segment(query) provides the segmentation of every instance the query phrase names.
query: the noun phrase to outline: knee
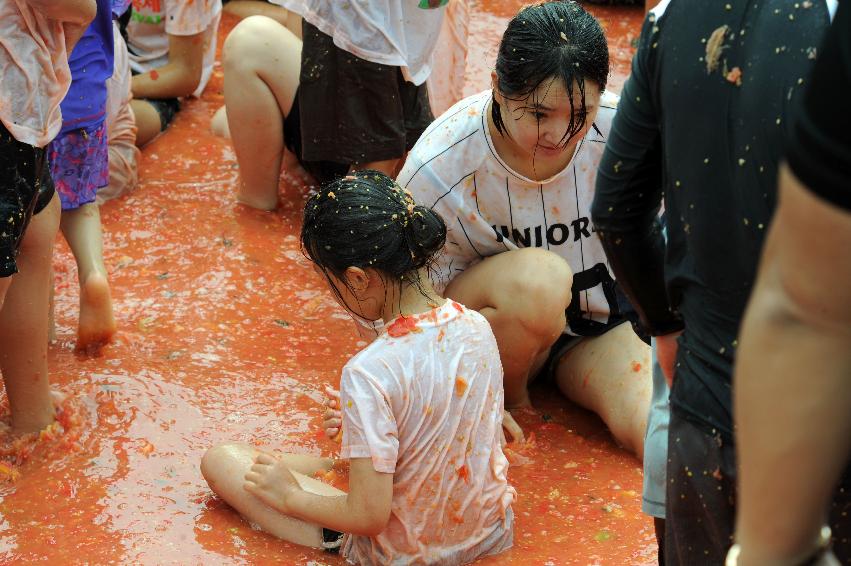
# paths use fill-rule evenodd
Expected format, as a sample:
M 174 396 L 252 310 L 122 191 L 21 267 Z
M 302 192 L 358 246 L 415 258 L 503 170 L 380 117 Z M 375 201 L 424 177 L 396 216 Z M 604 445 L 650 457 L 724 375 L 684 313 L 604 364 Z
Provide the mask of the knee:
M 245 450 L 248 446 L 241 443 L 222 443 L 214 446 L 207 450 L 203 456 L 201 462 L 200 467 L 202 475 L 211 487 L 215 490 L 216 479 L 221 476 L 223 472 L 229 468 L 234 460 L 236 454 Z
M 546 250 L 528 249 L 522 254 L 518 254 L 513 276 L 507 282 L 504 296 L 511 299 L 517 309 L 517 313 L 526 327 L 540 334 L 557 335 L 562 332 L 566 323 L 565 311 L 571 299 L 572 272 L 566 261 L 559 256 Z M 524 298 L 517 302 L 518 297 Z
M 231 32 L 224 41 L 222 53 L 223 62 L 226 71 L 252 67 L 252 63 L 260 58 L 269 54 L 270 46 L 270 38 L 277 34 L 287 31 L 275 21 L 265 16 L 254 15 L 242 20 Z

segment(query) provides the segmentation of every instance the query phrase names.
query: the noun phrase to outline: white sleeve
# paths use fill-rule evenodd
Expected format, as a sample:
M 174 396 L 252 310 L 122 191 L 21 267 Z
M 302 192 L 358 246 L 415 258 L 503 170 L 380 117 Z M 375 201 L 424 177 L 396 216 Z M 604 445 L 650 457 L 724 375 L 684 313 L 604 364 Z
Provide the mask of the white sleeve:
M 458 216 L 464 208 L 459 198 L 460 192 L 452 191 L 453 187 L 447 184 L 428 163 L 424 164 L 416 153 L 411 152 L 397 179 L 400 186 L 409 190 L 417 204 L 431 208 L 440 215 L 446 224 L 447 232 L 446 243 L 429 268 L 429 276 L 436 291 L 442 294 L 449 282 L 479 258 L 475 254 L 471 255 L 469 246 L 463 245 L 464 235 L 458 233 Z

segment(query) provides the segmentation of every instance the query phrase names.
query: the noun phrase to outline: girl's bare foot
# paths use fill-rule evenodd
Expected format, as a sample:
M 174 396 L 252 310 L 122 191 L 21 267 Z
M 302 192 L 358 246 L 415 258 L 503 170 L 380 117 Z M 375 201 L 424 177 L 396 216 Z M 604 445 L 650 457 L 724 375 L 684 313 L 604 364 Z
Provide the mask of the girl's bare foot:
M 108 282 L 104 275 L 96 272 L 91 274 L 81 286 L 80 297 L 80 309 L 78 333 L 78 337 L 75 349 L 79 352 L 84 352 L 90 355 L 96 354 L 105 344 L 109 343 L 116 330 L 116 324 L 113 314 L 111 297 Z

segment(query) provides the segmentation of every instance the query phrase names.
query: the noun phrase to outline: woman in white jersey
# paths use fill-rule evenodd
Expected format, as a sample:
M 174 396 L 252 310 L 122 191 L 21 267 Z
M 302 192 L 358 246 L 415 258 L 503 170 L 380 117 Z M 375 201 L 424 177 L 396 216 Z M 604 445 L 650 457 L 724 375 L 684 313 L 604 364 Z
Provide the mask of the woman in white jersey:
M 618 441 L 641 457 L 651 389 L 649 349 L 625 322 L 626 300 L 621 302 L 603 250 L 591 226 L 589 213 L 597 169 L 618 98 L 604 90 L 609 70 L 608 47 L 600 24 L 576 2 L 556 1 L 526 7 L 512 19 L 502 39 L 491 89 L 458 102 L 428 128 L 410 153 L 398 180 L 421 204 L 432 207 L 444 217 L 448 228 L 446 248 L 431 270 L 436 290 L 483 313 L 489 320 L 499 343 L 505 374 L 506 406 L 510 408 L 529 405 L 527 382 L 543 370 L 551 371 L 564 395 L 601 416 Z

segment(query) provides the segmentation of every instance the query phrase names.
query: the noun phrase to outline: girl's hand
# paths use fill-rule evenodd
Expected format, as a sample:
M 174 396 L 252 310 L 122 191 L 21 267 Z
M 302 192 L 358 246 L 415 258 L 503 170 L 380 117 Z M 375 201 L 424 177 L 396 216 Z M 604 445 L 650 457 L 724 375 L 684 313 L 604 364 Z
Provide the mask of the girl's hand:
M 504 431 L 507 432 L 511 442 L 524 442 L 524 434 L 521 428 L 508 410 L 504 410 L 502 424 Z M 507 438 L 503 435 L 503 441 Z
M 256 458 L 250 470 L 245 476 L 244 489 L 262 501 L 267 505 L 285 514 L 291 514 L 288 504 L 291 494 L 301 488 L 294 476 L 283 462 L 269 454 L 261 453 Z
M 324 417 L 323 427 L 325 431 L 326 436 L 331 439 L 335 439 L 339 433 L 342 422 L 342 417 L 340 409 L 340 395 L 338 391 L 326 385 L 325 394 L 326 392 L 326 409 Z

